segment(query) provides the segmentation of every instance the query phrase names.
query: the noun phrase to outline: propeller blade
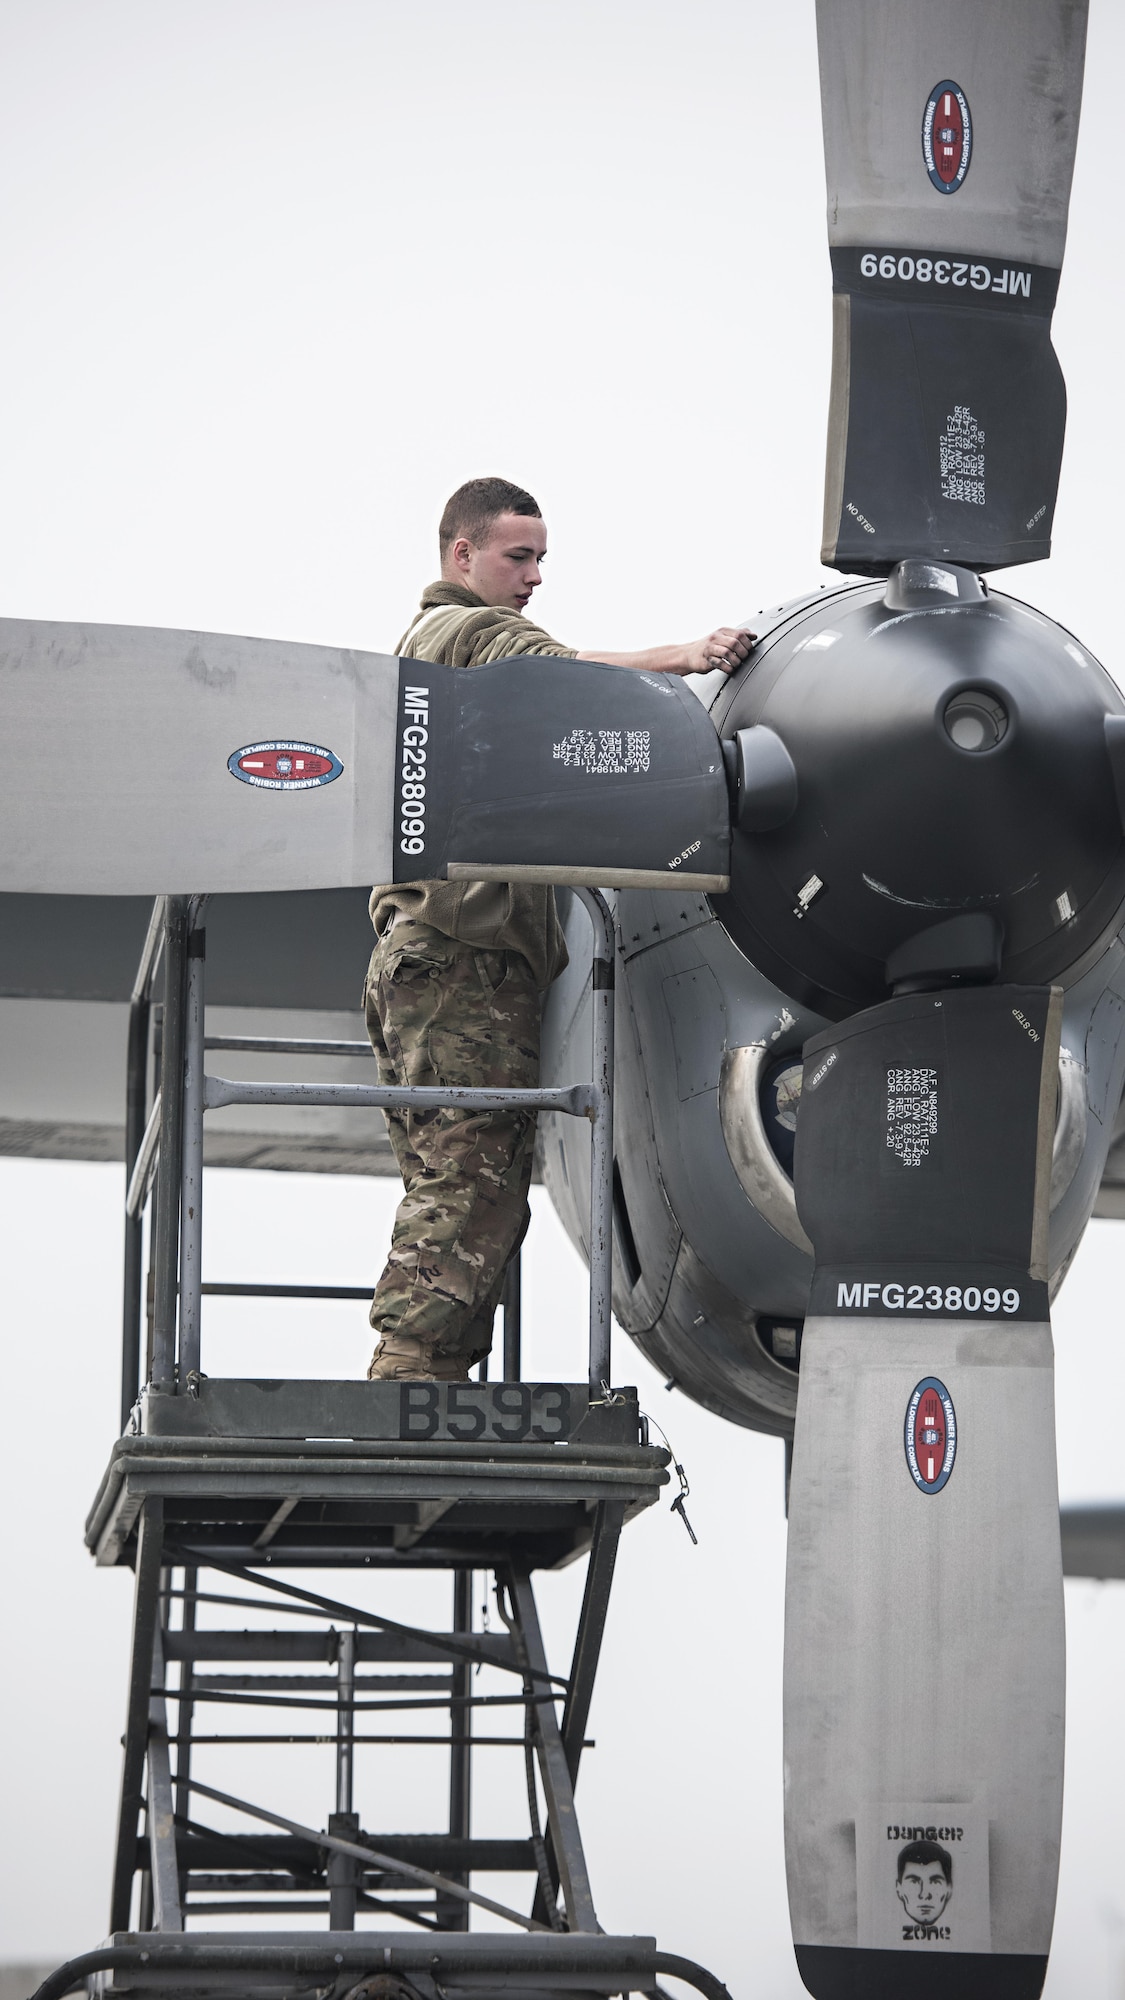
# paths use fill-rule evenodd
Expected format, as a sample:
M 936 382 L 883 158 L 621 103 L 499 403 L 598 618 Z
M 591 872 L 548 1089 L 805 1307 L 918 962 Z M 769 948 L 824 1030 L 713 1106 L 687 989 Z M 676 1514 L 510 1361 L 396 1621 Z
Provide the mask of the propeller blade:
M 794 1169 L 799 1213 L 816 1251 L 812 1293 L 802 1344 L 790 1504 L 785 1653 L 786 1846 L 793 1933 L 802 1980 L 820 2000 L 1034 2000 L 1045 1978 L 1056 1890 L 1062 1795 L 1064 1660 L 1062 1574 L 1053 1424 L 1053 1357 L 1046 1282 L 1047 1217 L 1061 1017 L 1060 989 L 1007 986 L 912 994 L 858 1015 L 807 1044 Z
M 713 889 L 729 884 L 730 811 L 722 747 L 708 712 L 679 678 L 579 661 L 518 658 L 467 671 L 403 660 L 400 698 L 399 760 L 401 815 L 396 836 L 395 881 L 435 876 Z M 422 754 L 431 762 L 420 832 L 410 836 L 410 780 Z
M 0 701 L 6 776 L 0 803 L 0 890 L 109 895 L 288 891 L 451 876 L 720 889 L 728 885 L 729 809 L 720 741 L 703 706 L 679 679 L 573 660 L 523 658 L 468 672 L 375 654 L 203 633 L 1 620 Z
M 1088 0 L 817 0 L 834 314 L 823 561 L 845 571 L 877 575 L 904 556 L 943 556 L 979 569 L 1047 557 L 1064 439 L 1065 387 L 1049 334 L 1063 257 L 1082 90 Z

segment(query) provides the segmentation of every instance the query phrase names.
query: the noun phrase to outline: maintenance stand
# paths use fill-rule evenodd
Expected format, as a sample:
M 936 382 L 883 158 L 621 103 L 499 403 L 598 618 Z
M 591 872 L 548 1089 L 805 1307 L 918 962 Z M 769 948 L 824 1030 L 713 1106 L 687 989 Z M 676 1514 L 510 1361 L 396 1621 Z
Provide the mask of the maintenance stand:
M 621 1529 L 667 1484 L 668 1452 L 651 1446 L 634 1390 L 609 1388 L 612 1181 L 613 916 L 597 892 L 577 890 L 594 924 L 592 1082 L 561 1090 L 407 1090 L 360 1084 L 238 1083 L 205 1073 L 206 1051 L 249 1048 L 282 1056 L 372 1055 L 366 1043 L 206 1036 L 204 898 L 158 898 L 135 983 L 130 1016 L 122 1429 L 87 1523 L 86 1542 L 100 1565 L 129 1564 L 136 1579 L 120 1809 L 107 1943 L 60 1968 L 38 1990 L 44 2000 L 87 1986 L 91 1994 L 397 2000 L 661 1993 L 659 1974 L 676 1975 L 713 2000 L 729 2000 L 718 1979 L 642 1937 L 604 1936 L 598 1923 L 573 1802 Z M 510 1269 L 504 1300 L 503 1380 L 455 1384 L 217 1379 L 200 1368 L 201 1297 L 206 1293 L 362 1298 L 358 1287 L 202 1284 L 203 1121 L 215 1106 L 252 1105 L 543 1107 L 592 1122 L 589 1379 L 577 1384 L 521 1380 L 519 1263 Z M 448 1827 L 431 1834 L 365 1831 L 355 1802 L 355 1745 L 374 1743 L 439 1745 L 448 1750 Z M 272 1744 L 271 1772 L 287 1745 L 334 1743 L 335 1784 L 323 1830 L 202 1781 L 198 1754 L 217 1744 Z M 316 1568 L 449 1572 L 452 1614 L 448 1631 L 406 1624 L 307 1587 Z M 504 1840 L 473 1837 L 470 1819 L 474 1758 L 485 1748 L 523 1755 L 528 1829 Z M 531 1579 L 589 1553 L 585 1590 L 568 1673 L 549 1668 Z M 532 1886 L 526 1914 L 475 1888 L 478 1873 L 527 1873 Z M 473 1572 L 491 1574 L 500 1629 L 473 1627 Z M 289 1916 L 293 1929 L 208 1929 L 209 1917 Z M 521 1719 L 521 1733 L 484 1734 L 480 1710 Z M 473 1906 L 507 1922 L 511 1931 L 470 1932 Z M 504 1677 L 505 1694 L 473 1693 L 482 1668 Z M 400 1920 L 395 1930 L 356 1927 L 370 1913 Z M 216 1803 L 246 1831 L 207 1824 Z M 151 1001 L 162 959 L 163 1007 Z M 399 1733 L 412 1712 L 423 1730 Z

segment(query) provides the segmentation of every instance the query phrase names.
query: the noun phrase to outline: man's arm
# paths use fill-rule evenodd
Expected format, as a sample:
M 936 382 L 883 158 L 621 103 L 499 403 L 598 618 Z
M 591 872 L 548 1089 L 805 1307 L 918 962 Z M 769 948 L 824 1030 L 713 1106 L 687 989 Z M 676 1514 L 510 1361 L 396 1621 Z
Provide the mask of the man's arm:
M 590 649 L 579 651 L 576 658 L 623 667 L 679 675 L 706 673 L 718 667 L 729 673 L 748 657 L 757 635 L 743 629 L 723 627 L 694 642 L 656 647 L 636 652 L 619 653 Z
M 457 629 L 443 644 L 442 657 L 455 666 L 476 666 L 523 655 L 573 657 L 599 663 L 677 675 L 708 672 L 718 667 L 729 673 L 748 656 L 756 635 L 744 629 L 721 627 L 698 641 L 621 654 L 588 648 L 578 652 L 561 644 L 523 615 L 507 607 L 483 606 L 451 614 Z

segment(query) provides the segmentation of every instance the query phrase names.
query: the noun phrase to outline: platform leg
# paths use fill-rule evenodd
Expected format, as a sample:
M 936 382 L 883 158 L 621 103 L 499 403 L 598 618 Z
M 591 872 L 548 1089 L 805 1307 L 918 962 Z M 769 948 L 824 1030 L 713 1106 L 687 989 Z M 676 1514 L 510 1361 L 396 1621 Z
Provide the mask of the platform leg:
M 326 1874 L 329 1891 L 329 1928 L 333 1931 L 354 1931 L 357 1904 L 362 1878 L 363 1863 L 350 1855 L 329 1852 Z M 350 1811 L 329 1814 L 327 1832 L 343 1840 L 357 1841 L 360 1831 L 359 1815 Z
M 598 1504 L 580 1619 L 571 1667 L 570 1690 L 564 1708 L 562 1737 L 572 1784 L 576 1783 L 598 1664 L 624 1513 L 623 1503 L 611 1501 Z M 536 1893 L 532 1914 L 541 1921 L 549 1920 L 548 1904 L 541 1884 Z M 548 1876 L 557 1890 L 559 1876 L 553 1851 L 547 1851 Z
M 189 1818 L 191 1810 L 190 1790 L 191 1746 L 195 1707 L 192 1697 L 195 1670 L 193 1660 L 186 1658 L 180 1661 L 177 1707 L 177 1736 L 176 1781 L 174 1793 L 174 1812 L 182 1819 Z M 198 1571 L 193 1566 L 183 1569 L 183 1607 L 181 1617 L 181 1630 L 193 1631 L 196 1623 L 196 1598 Z M 181 1882 L 181 1902 L 186 1892 L 186 1876 Z
M 572 1780 L 553 1703 L 536 1701 L 534 1712 L 534 1738 L 546 1805 L 548 1853 L 557 1866 L 565 1904 L 568 1927 L 572 1932 L 597 1932 L 599 1928 L 593 1904 L 587 1868 L 575 1811 Z M 537 1694 L 547 1689 L 547 1662 L 528 1568 L 514 1565 L 509 1577 L 515 1616 L 515 1635 L 531 1677 L 531 1689 Z
M 469 1839 L 471 1824 L 471 1744 L 466 1740 L 471 1734 L 472 1711 L 467 1702 L 472 1686 L 472 1667 L 469 1661 L 454 1661 L 451 1678 L 450 1732 L 452 1740 L 450 1749 L 449 1833 L 454 1838 Z M 453 1629 L 456 1634 L 469 1634 L 472 1622 L 472 1574 L 465 1570 L 454 1576 Z M 467 1931 L 469 1927 L 469 1907 L 453 1898 L 438 1896 L 436 1913 L 440 1922 L 451 1931 Z M 469 1886 L 468 1871 L 450 1868 L 448 1872 L 452 1878 Z
M 159 1628 L 154 1637 L 152 1684 L 149 1706 L 146 1807 L 153 1906 L 153 1928 L 158 1932 L 178 1932 L 184 1929 L 177 1855 L 166 1702 L 164 1694 L 164 1652 Z
M 155 1635 L 158 1615 L 163 1537 L 163 1501 L 150 1499 L 144 1503 L 139 1529 L 135 1573 L 136 1580 L 119 1821 L 112 1885 L 109 1931 L 128 1931 L 148 1729 Z
M 572 1784 L 576 1783 L 605 1626 L 619 1542 L 624 1519 L 624 1505 L 622 1501 L 608 1500 L 598 1502 L 582 1607 L 571 1669 L 569 1694 L 563 1711 L 562 1738 Z
M 329 1816 L 328 1832 L 344 1839 L 357 1840 L 360 1830 L 360 1818 L 354 1811 L 354 1759 L 356 1632 L 344 1629 L 338 1636 L 337 1667 L 337 1722 L 336 1811 Z M 362 1864 L 355 1857 L 330 1852 L 327 1868 L 329 1892 L 329 1927 L 334 1931 L 354 1931 L 358 1896 L 362 1879 Z

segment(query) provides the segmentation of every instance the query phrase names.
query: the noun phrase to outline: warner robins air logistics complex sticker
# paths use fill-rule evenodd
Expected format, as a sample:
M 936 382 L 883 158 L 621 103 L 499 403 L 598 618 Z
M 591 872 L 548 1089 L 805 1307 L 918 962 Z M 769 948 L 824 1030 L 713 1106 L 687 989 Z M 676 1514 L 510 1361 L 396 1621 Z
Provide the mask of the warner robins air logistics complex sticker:
M 907 1408 L 904 1430 L 904 1441 L 907 1464 L 915 1484 L 925 1494 L 936 1494 L 944 1488 L 952 1472 L 957 1448 L 957 1428 L 955 1411 L 949 1391 L 938 1378 L 924 1378 L 913 1390 Z
M 292 740 L 267 740 L 248 745 L 232 753 L 228 760 L 228 769 L 232 776 L 250 785 L 273 790 L 301 790 L 325 785 L 336 779 L 344 769 L 341 762 L 328 748 L 307 742 Z
M 969 1803 L 921 1803 L 910 1801 L 864 1807 L 856 1820 L 857 1908 L 857 1945 L 862 1948 L 981 1953 L 991 1952 L 991 1938 L 987 1812 L 979 1799 Z
M 946 79 L 935 86 L 926 102 L 922 126 L 922 151 L 930 181 L 941 194 L 954 194 L 961 188 L 969 169 L 972 147 L 972 122 L 965 94 L 954 81 Z

